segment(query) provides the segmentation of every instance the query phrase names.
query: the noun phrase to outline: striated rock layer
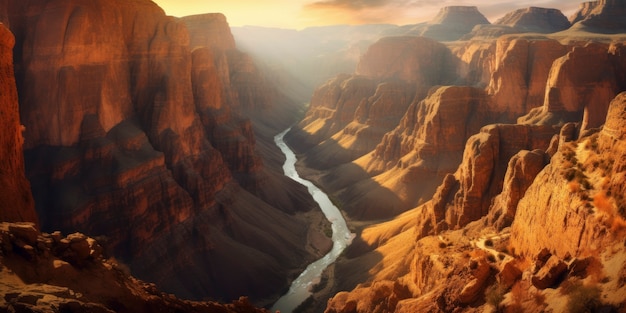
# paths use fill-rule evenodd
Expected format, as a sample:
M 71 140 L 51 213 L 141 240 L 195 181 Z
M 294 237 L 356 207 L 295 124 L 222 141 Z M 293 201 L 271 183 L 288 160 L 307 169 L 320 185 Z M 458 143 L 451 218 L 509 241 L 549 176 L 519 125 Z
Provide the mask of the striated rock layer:
M 12 51 L 15 40 L 12 33 L 2 24 L 0 26 L 0 122 L 3 126 L 3 130 L 0 134 L 0 187 L 0 221 L 29 222 L 38 224 L 32 196 L 30 190 L 30 185 L 25 176 L 24 160 L 22 151 L 23 139 L 22 135 L 24 128 L 19 121 L 18 97 L 15 83 Z
M 252 123 L 240 114 L 240 108 L 250 108 L 271 116 L 271 93 L 261 93 L 263 83 L 255 84 L 255 78 L 260 76 L 249 59 L 235 50 L 226 20 L 220 14 L 191 18 L 193 33 L 188 32 L 186 21 L 167 16 L 152 1 L 70 0 L 52 2 L 33 0 L 29 1 L 8 1 L 7 10 L 11 28 L 16 37 L 16 77 L 22 121 L 26 128 L 24 142 L 27 171 L 43 229 L 70 232 L 79 230 L 92 236 L 104 236 L 106 248 L 128 263 L 137 277 L 156 282 L 163 290 L 194 299 L 209 297 L 230 300 L 246 294 L 256 303 L 265 304 L 280 294 L 292 273 L 322 252 L 307 242 L 309 225 L 298 213 L 310 210 L 315 205 L 304 188 L 272 172 L 275 168 L 265 169 L 256 149 Z M 279 125 L 288 125 L 290 116 L 282 113 Z M 268 129 L 263 136 L 270 138 L 278 129 Z M 197 37 L 203 30 L 209 30 L 204 37 Z

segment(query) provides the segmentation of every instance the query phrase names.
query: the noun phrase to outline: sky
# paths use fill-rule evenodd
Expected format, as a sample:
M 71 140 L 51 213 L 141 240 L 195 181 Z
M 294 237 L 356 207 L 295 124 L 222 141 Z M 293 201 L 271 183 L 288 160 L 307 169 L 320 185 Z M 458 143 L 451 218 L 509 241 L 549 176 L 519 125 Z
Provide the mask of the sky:
M 222 13 L 226 16 L 230 26 L 243 26 L 247 25 L 296 29 L 301 29 L 306 27 L 342 24 L 361 24 L 384 23 L 400 25 L 413 24 L 427 21 L 434 17 L 441 7 L 455 5 L 476 6 L 492 22 L 506 13 L 518 9 L 532 6 L 559 9 L 568 17 L 575 12 L 582 0 L 578 1 L 566 0 L 520 0 L 514 1 L 456 0 L 212 0 L 152 0 L 163 8 L 167 14 L 179 17 L 189 15 L 204 13 Z

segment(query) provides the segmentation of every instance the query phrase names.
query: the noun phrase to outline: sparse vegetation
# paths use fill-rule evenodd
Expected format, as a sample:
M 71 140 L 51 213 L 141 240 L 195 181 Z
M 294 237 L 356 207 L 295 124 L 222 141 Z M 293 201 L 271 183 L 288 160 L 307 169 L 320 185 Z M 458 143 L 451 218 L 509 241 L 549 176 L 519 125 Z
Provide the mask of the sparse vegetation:
M 488 304 L 492 306 L 497 310 L 501 310 L 502 309 L 501 304 L 504 299 L 505 291 L 500 285 L 496 284 L 494 284 L 487 288 L 485 292 L 485 299 L 487 303 Z
M 568 286 L 567 291 L 568 298 L 567 307 L 567 311 L 570 313 L 578 313 L 593 312 L 602 305 L 600 297 L 601 291 L 598 286 L 590 286 L 582 284 L 579 280 Z

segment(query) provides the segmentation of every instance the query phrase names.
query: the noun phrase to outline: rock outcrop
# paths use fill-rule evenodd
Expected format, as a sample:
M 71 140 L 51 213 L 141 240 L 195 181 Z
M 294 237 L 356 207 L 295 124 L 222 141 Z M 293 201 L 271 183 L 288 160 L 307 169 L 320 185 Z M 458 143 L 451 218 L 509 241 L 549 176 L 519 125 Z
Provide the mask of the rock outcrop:
M 557 133 L 559 129 L 551 126 L 541 126 L 507 125 L 503 124 L 486 126 L 478 133 L 467 140 L 462 162 L 454 176 L 454 179 L 446 179 L 434 195 L 432 205 L 434 216 L 433 224 L 437 229 L 460 228 L 487 215 L 492 205 L 492 199 L 502 192 L 504 178 L 511 158 L 521 150 L 547 150 L 553 136 Z
M 3 296 L 0 300 L 0 309 L 5 311 L 34 312 L 177 312 L 267 312 L 267 310 L 254 308 L 244 296 L 230 304 L 222 304 L 210 301 L 196 302 L 181 300 L 171 295 L 163 293 L 153 283 L 146 283 L 134 278 L 128 274 L 128 268 L 114 259 L 108 259 L 103 256 L 103 249 L 97 241 L 80 233 L 74 233 L 64 237 L 59 231 L 51 234 L 38 232 L 33 224 L 21 223 L 0 223 L 0 276 L 2 280 L 0 291 Z
M 496 48 L 494 60 L 495 67 L 490 74 L 490 79 L 486 90 L 492 97 L 492 106 L 489 111 L 499 115 L 501 122 L 512 122 L 532 109 L 542 105 L 545 94 L 546 82 L 549 76 L 554 61 L 566 54 L 567 48 L 555 40 L 544 38 L 530 40 L 519 36 L 512 35 L 499 38 L 496 42 Z
M 566 121 L 583 121 L 582 129 L 596 128 L 602 124 L 606 115 L 608 104 L 624 86 L 618 73 L 622 72 L 621 49 L 616 49 L 611 45 L 591 42 L 583 46 L 575 46 L 565 55 L 555 60 L 552 65 L 545 89 L 545 95 L 542 107 L 533 109 L 528 115 L 519 119 L 523 123 L 552 123 L 559 120 Z M 587 69 L 584 73 L 580 71 L 581 67 Z
M 582 4 L 578 12 L 571 16 L 572 24 L 576 23 L 575 27 L 594 32 L 607 33 L 618 33 L 626 31 L 626 22 L 623 17 L 626 13 L 626 3 L 620 0 L 601 0 L 599 1 L 588 2 Z
M 522 32 L 552 33 L 568 29 L 571 26 L 568 20 L 561 11 L 554 9 L 533 7 L 523 9 L 519 9 L 512 12 L 508 13 L 493 24 L 506 25 Z
M 15 42 L 14 36 L 4 25 L 0 23 L 0 122 L 3 126 L 3 130 L 0 134 L 0 187 L 0 221 L 27 222 L 38 223 L 33 200 L 30 190 L 30 185 L 25 176 L 24 160 L 22 149 L 24 128 L 20 122 L 19 115 L 18 98 L 14 75 L 13 56 L 12 50 Z
M 494 198 L 493 203 L 490 209 L 490 224 L 494 225 L 498 230 L 510 226 L 515 216 L 517 205 L 540 171 L 547 165 L 550 155 L 539 149 L 531 151 L 522 150 L 512 157 L 509 162 L 503 182 L 502 192 Z
M 278 173 L 261 177 L 260 173 L 271 173 L 272 169 L 264 169 L 255 145 L 252 122 L 240 114 L 240 107 L 270 113 L 268 93 L 260 94 L 263 83 L 255 84 L 255 77 L 259 76 L 249 58 L 236 51 L 225 19 L 220 14 L 191 18 L 190 25 L 195 31 L 190 34 L 185 20 L 165 16 L 164 11 L 151 1 L 67 0 L 51 3 L 34 1 L 9 2 L 8 19 L 16 37 L 16 77 L 22 121 L 26 128 L 24 141 L 27 174 L 31 182 L 37 210 L 44 230 L 79 231 L 95 236 L 106 236 L 107 246 L 116 256 L 126 261 L 138 277 L 155 282 L 164 290 L 184 297 L 198 299 L 208 296 L 228 301 L 245 294 L 254 302 L 265 304 L 282 291 L 291 272 L 315 257 L 314 248 L 307 247 L 308 227 L 302 217 L 292 213 L 310 210 L 314 205 L 304 188 L 286 179 L 277 179 Z M 291 117 L 281 112 L 279 125 L 288 125 Z M 272 128 L 264 137 L 272 137 Z
M 623 157 L 625 152 L 623 143 L 624 107 L 626 100 L 626 94 L 621 93 L 611 104 L 603 130 L 589 137 L 560 144 L 558 153 L 552 158 L 552 162 L 537 177 L 519 203 L 512 227 L 512 243 L 521 255 L 531 255 L 537 251 L 539 247 L 544 247 L 563 260 L 566 256 L 581 257 L 593 255 L 593 250 L 602 247 L 604 241 L 609 241 L 612 235 L 622 231 L 624 218 L 623 180 L 624 176 Z
M 571 16 L 570 16 L 569 20 L 572 25 L 585 19 L 589 17 L 600 4 L 600 1 L 588 1 L 580 4 L 579 7 L 578 11 L 576 12 Z

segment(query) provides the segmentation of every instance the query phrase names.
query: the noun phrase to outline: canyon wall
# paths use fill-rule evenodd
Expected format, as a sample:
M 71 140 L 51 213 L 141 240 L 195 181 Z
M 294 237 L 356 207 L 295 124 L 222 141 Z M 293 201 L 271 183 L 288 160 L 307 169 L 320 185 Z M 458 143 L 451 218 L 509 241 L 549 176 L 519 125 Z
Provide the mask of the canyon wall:
M 279 160 L 269 148 L 257 149 L 253 125 L 241 112 L 261 112 L 270 117 L 279 106 L 269 106 L 274 96 L 249 58 L 236 50 L 225 18 L 221 15 L 205 15 L 182 20 L 166 16 L 163 10 L 150 1 L 72 0 L 51 2 L 34 0 L 30 1 L 8 1 L 3 4 L 11 30 L 15 35 L 15 73 L 24 138 L 26 167 L 42 229 L 69 232 L 78 230 L 101 239 L 108 252 L 129 264 L 134 274 L 182 297 L 197 299 L 208 297 L 230 300 L 246 294 L 256 304 L 266 304 L 280 294 L 293 272 L 321 253 L 308 245 L 309 225 L 297 212 L 309 211 L 315 205 L 303 187 L 279 177 L 275 164 Z M 276 115 L 277 127 L 291 123 L 293 108 Z M 280 130 L 265 126 L 264 138 L 270 138 Z M 260 151 L 266 155 L 272 166 L 265 169 Z M 19 130 L 12 136 L 21 141 Z M 286 107 L 288 102 L 281 98 L 280 105 Z M 20 130 L 17 120 L 10 123 Z
M 422 94 L 418 84 L 416 96 L 395 128 L 384 134 L 376 148 L 366 152 L 343 147 L 341 155 L 360 154 L 346 162 L 347 157 L 329 165 L 310 162 L 307 157 L 320 155 L 317 148 L 340 132 L 314 132 L 328 125 L 348 125 L 337 121 L 343 107 L 330 105 L 342 89 L 317 89 L 325 95 L 324 106 L 313 102 L 305 119 L 293 133 L 293 144 L 305 155 L 303 165 L 316 167 L 309 175 L 334 193 L 342 208 L 358 228 L 358 237 L 331 273 L 336 277 L 346 277 L 325 287 L 334 297 L 326 303 L 323 292 L 314 299 L 329 312 L 442 312 L 479 309 L 565 310 L 568 301 L 575 301 L 567 289 L 572 283 L 600 289 L 598 301 L 607 308 L 623 309 L 623 256 L 624 222 L 621 157 L 624 89 L 624 54 L 622 48 L 626 38 L 615 23 L 621 2 L 604 1 L 581 9 L 600 12 L 589 15 L 582 13 L 579 24 L 592 19 L 596 26 L 583 29 L 580 25 L 556 34 L 548 34 L 569 27 L 560 12 L 537 8 L 512 12 L 503 23 L 511 24 L 505 35 L 495 33 L 505 28 L 481 26 L 458 42 L 447 42 L 445 46 L 451 58 L 443 72 L 457 75 Z M 558 16 L 558 28 L 542 27 L 547 35 L 525 34 L 524 20 L 533 16 L 553 21 Z M 368 81 L 385 71 L 359 71 L 361 80 Z M 394 75 L 407 81 L 412 68 L 405 68 Z M 547 300 L 532 302 L 533 292 Z M 494 295 L 507 296 L 493 304 Z M 356 99 L 342 96 L 343 104 Z
M 34 207 L 33 198 L 30 191 L 30 185 L 25 176 L 24 160 L 22 151 L 23 139 L 22 134 L 25 129 L 20 122 L 19 117 L 18 97 L 15 82 L 12 50 L 15 42 L 14 36 L 4 24 L 0 24 L 0 116 L 4 129 L 0 134 L 0 184 L 3 188 L 0 192 L 0 221 L 27 222 L 38 224 L 37 216 Z

